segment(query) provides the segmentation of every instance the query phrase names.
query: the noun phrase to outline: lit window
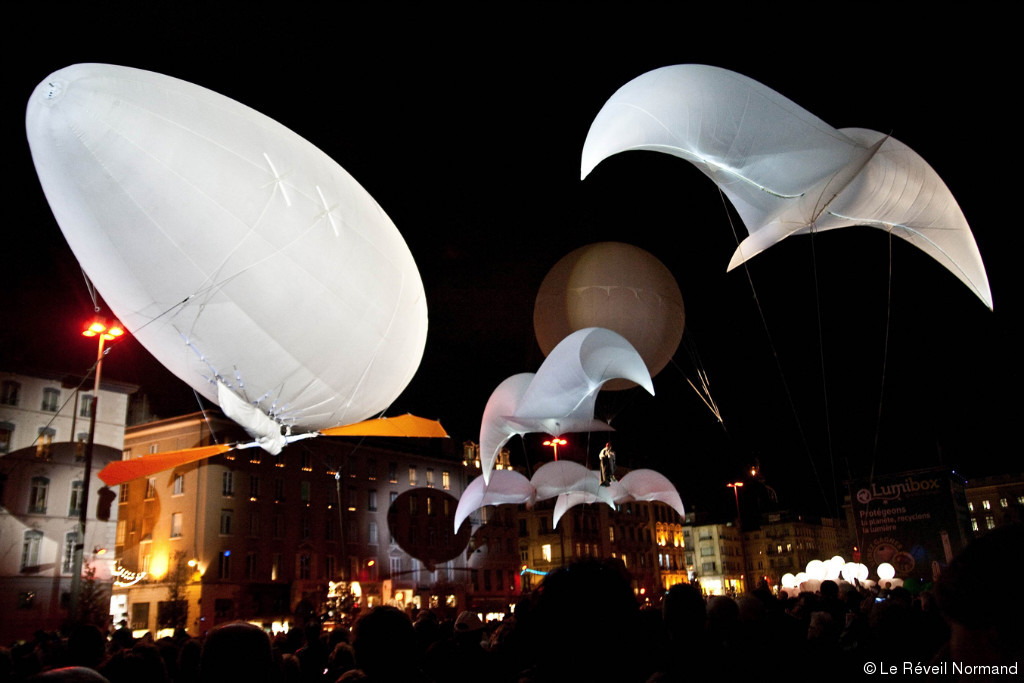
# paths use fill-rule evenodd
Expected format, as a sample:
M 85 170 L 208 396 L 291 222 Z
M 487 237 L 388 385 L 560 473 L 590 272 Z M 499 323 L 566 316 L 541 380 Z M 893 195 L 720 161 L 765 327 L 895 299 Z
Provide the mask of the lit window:
M 368 511 L 377 511 L 377 490 L 368 490 Z
M 250 500 L 254 501 L 258 500 L 259 492 L 259 479 L 258 475 L 250 475 Z
M 128 502 L 129 488 L 129 482 L 124 482 L 119 487 L 119 504 L 124 504 Z
M 541 550 L 542 548 L 542 557 L 544 561 L 549 563 L 552 561 L 551 544 L 543 544 Z
M 52 443 L 56 434 L 54 429 L 45 427 L 39 429 L 36 444 L 36 457 L 40 459 L 49 460 L 52 454 Z
M 986 529 L 990 530 L 995 527 L 994 516 L 988 515 L 985 519 L 986 525 Z
M 434 513 L 433 496 L 426 496 L 426 509 L 427 515 L 433 515 Z
M 368 543 L 371 545 L 377 545 L 378 541 L 378 533 L 377 524 L 371 521 L 368 526 Z
M 126 536 L 126 521 L 122 519 L 117 522 L 116 531 L 116 545 L 124 545 Z
M 980 529 L 979 528 L 978 522 L 976 519 L 972 518 L 971 520 L 972 530 L 976 532 Z
M 39 551 L 43 536 L 43 532 L 36 530 L 25 531 L 23 537 L 23 548 L 20 571 L 30 571 L 37 570 L 39 566 Z
M 610 525 L 608 528 L 609 532 L 609 541 L 613 543 L 615 542 L 615 534 L 614 527 Z
M 171 514 L 171 529 L 170 534 L 171 538 L 180 538 L 182 535 L 182 531 L 183 515 L 179 511 Z
M 450 490 L 450 472 L 446 471 L 442 471 L 442 488 L 445 490 Z
M 434 472 L 432 468 L 426 468 L 426 486 L 432 488 L 434 485 Z
M 45 514 L 47 507 L 47 499 L 49 479 L 42 477 L 33 477 L 31 484 L 28 513 L 32 513 Z
M 281 577 L 281 571 L 280 573 L 282 555 L 280 553 L 276 553 L 272 555 L 271 574 L 271 580 L 278 580 L 283 577 Z
M 397 475 L 397 463 L 393 462 L 389 462 L 389 479 L 390 483 L 397 483 L 398 480 Z
M 969 501 L 968 503 L 968 507 L 969 511 L 973 512 L 974 510 L 974 506 L 973 502 Z
M 63 555 L 61 573 L 72 573 L 74 566 L 74 555 L 77 538 L 77 531 L 73 531 L 65 533 L 65 539 Z
M 1003 497 L 1005 498 L 1000 498 L 999 503 L 1001 508 L 1007 508 L 1008 506 L 1008 502 L 1007 498 Z
M 145 494 L 145 499 L 148 500 L 156 498 L 156 478 L 149 478 L 147 481 L 147 486 Z
M 229 470 L 224 472 L 222 476 L 222 495 L 225 497 L 231 497 L 234 492 L 234 483 L 233 472 Z
M 41 410 L 49 412 L 57 412 L 59 405 L 60 390 L 56 388 L 52 388 L 48 387 L 43 389 L 43 396 Z
M 417 483 L 417 468 L 414 466 L 409 466 L 409 485 L 414 487 Z
M 182 495 L 184 492 L 184 474 L 178 474 L 174 476 L 173 487 L 173 495 Z
M 74 481 L 71 485 L 71 492 L 68 516 L 72 517 L 80 515 L 82 506 L 83 481 Z
M 988 500 L 984 500 L 982 504 L 983 508 L 983 509 L 987 510 L 991 509 L 990 501 Z

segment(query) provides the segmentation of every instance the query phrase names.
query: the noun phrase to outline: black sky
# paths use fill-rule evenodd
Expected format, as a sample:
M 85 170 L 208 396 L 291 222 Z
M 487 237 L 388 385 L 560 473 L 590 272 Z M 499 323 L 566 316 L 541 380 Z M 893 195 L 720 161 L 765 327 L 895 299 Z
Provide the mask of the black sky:
M 77 341 L 77 324 L 92 313 L 83 278 L 46 205 L 24 139 L 24 106 L 34 86 L 51 72 L 74 62 L 108 62 L 166 73 L 228 95 L 294 129 L 334 158 L 374 196 L 406 238 L 426 285 L 431 326 L 422 368 L 392 410 L 440 418 L 458 442 L 476 438 L 483 406 L 494 387 L 510 374 L 535 370 L 543 359 L 532 332 L 533 299 L 547 269 L 571 249 L 600 240 L 626 241 L 649 250 L 675 273 L 687 306 L 687 341 L 698 353 L 726 423 L 721 427 L 684 382 L 695 366 L 684 349 L 655 381 L 656 398 L 632 393 L 601 398 L 600 408 L 619 430 L 615 438 L 621 464 L 654 467 L 673 476 L 686 504 L 712 508 L 732 503 L 725 485 L 758 457 L 768 480 L 793 507 L 819 508 L 845 475 L 946 464 L 972 476 L 1024 469 L 1013 433 L 1019 408 L 1020 290 L 1014 270 L 1017 122 L 1010 96 L 1017 50 L 998 20 L 963 15 L 921 23 L 917 16 L 801 19 L 744 16 L 733 9 L 698 16 L 685 8 L 642 11 L 632 4 L 554 12 L 539 5 L 487 10 L 325 9 L 294 2 L 256 13 L 249 4 L 230 9 L 49 10 L 13 21 L 13 33 L 31 35 L 32 49 L 12 55 L 3 129 L 11 168 L 4 245 L 10 315 L 0 337 L 0 367 L 81 370 L 90 364 L 91 345 Z M 750 272 L 772 346 L 744 271 L 724 272 L 735 245 L 729 217 L 713 184 L 685 161 L 653 153 L 630 153 L 607 160 L 584 182 L 579 181 L 579 155 L 591 120 L 619 86 L 654 67 L 703 62 L 736 70 L 768 85 L 836 127 L 858 126 L 891 133 L 923 156 L 949 185 L 969 220 L 987 267 L 995 303 L 994 314 L 940 265 L 898 239 L 891 247 L 883 231 L 855 228 L 787 240 L 751 261 Z M 139 384 L 165 416 L 196 409 L 191 390 L 158 367 L 138 345 L 128 341 L 105 366 L 108 376 Z M 530 459 L 544 457 L 530 441 Z

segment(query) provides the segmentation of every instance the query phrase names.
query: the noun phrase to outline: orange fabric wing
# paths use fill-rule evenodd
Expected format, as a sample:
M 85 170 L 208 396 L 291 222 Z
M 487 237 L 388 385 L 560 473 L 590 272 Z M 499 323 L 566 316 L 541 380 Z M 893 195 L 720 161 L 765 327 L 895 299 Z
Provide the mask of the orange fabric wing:
M 323 436 L 364 436 L 448 438 L 448 434 L 437 420 L 431 420 L 408 414 L 396 417 L 385 417 L 368 420 L 348 425 L 325 429 L 320 431 Z
M 135 479 L 227 452 L 233 447 L 229 445 L 214 445 L 147 455 L 142 457 L 110 463 L 99 472 L 98 476 L 109 486 L 113 486 Z

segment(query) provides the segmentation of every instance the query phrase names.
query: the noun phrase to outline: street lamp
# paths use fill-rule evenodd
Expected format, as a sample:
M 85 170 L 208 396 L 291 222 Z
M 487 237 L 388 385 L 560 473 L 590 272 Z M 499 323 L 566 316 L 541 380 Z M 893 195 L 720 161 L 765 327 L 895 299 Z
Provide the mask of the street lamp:
M 558 457 L 557 458 L 558 445 L 563 445 L 561 446 L 567 445 L 567 440 L 557 437 L 550 440 L 543 441 L 543 445 L 553 447 L 554 455 L 554 460 L 557 461 Z
M 96 418 L 98 409 L 98 402 L 105 342 L 114 340 L 126 334 L 118 322 L 108 326 L 105 319 L 96 317 L 81 334 L 86 337 L 96 337 L 98 341 L 98 348 L 88 436 L 84 456 L 84 471 L 78 529 L 73 558 L 71 592 L 71 607 L 73 618 L 78 619 L 80 607 L 81 580 L 88 508 L 88 501 L 91 475 Z
M 737 518 L 737 529 L 739 536 L 741 556 L 741 579 L 745 579 L 746 563 L 745 545 L 742 527 L 742 522 L 738 498 L 738 490 L 745 484 L 740 481 L 727 483 L 727 487 L 733 489 L 736 504 Z

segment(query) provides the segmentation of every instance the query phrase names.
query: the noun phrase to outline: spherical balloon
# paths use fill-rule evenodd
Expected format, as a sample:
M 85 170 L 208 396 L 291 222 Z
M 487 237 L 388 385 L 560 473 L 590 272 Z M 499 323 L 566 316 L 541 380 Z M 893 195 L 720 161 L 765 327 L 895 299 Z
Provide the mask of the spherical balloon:
M 579 248 L 562 258 L 551 270 L 542 283 L 535 303 L 534 324 L 538 342 L 545 356 L 563 339 L 573 332 L 588 327 L 603 327 L 621 334 L 636 348 L 653 377 L 665 367 L 674 354 L 681 340 L 685 321 L 684 305 L 677 283 L 669 270 L 649 252 L 631 245 L 615 242 L 602 242 Z M 614 380 L 603 385 L 607 389 L 625 389 L 635 385 L 625 380 Z
M 826 565 L 820 560 L 811 560 L 806 567 L 806 573 L 810 579 L 824 580 L 826 573 Z
M 892 579 L 895 575 L 895 569 L 890 563 L 882 563 L 877 566 L 876 572 L 880 579 L 885 580 Z

